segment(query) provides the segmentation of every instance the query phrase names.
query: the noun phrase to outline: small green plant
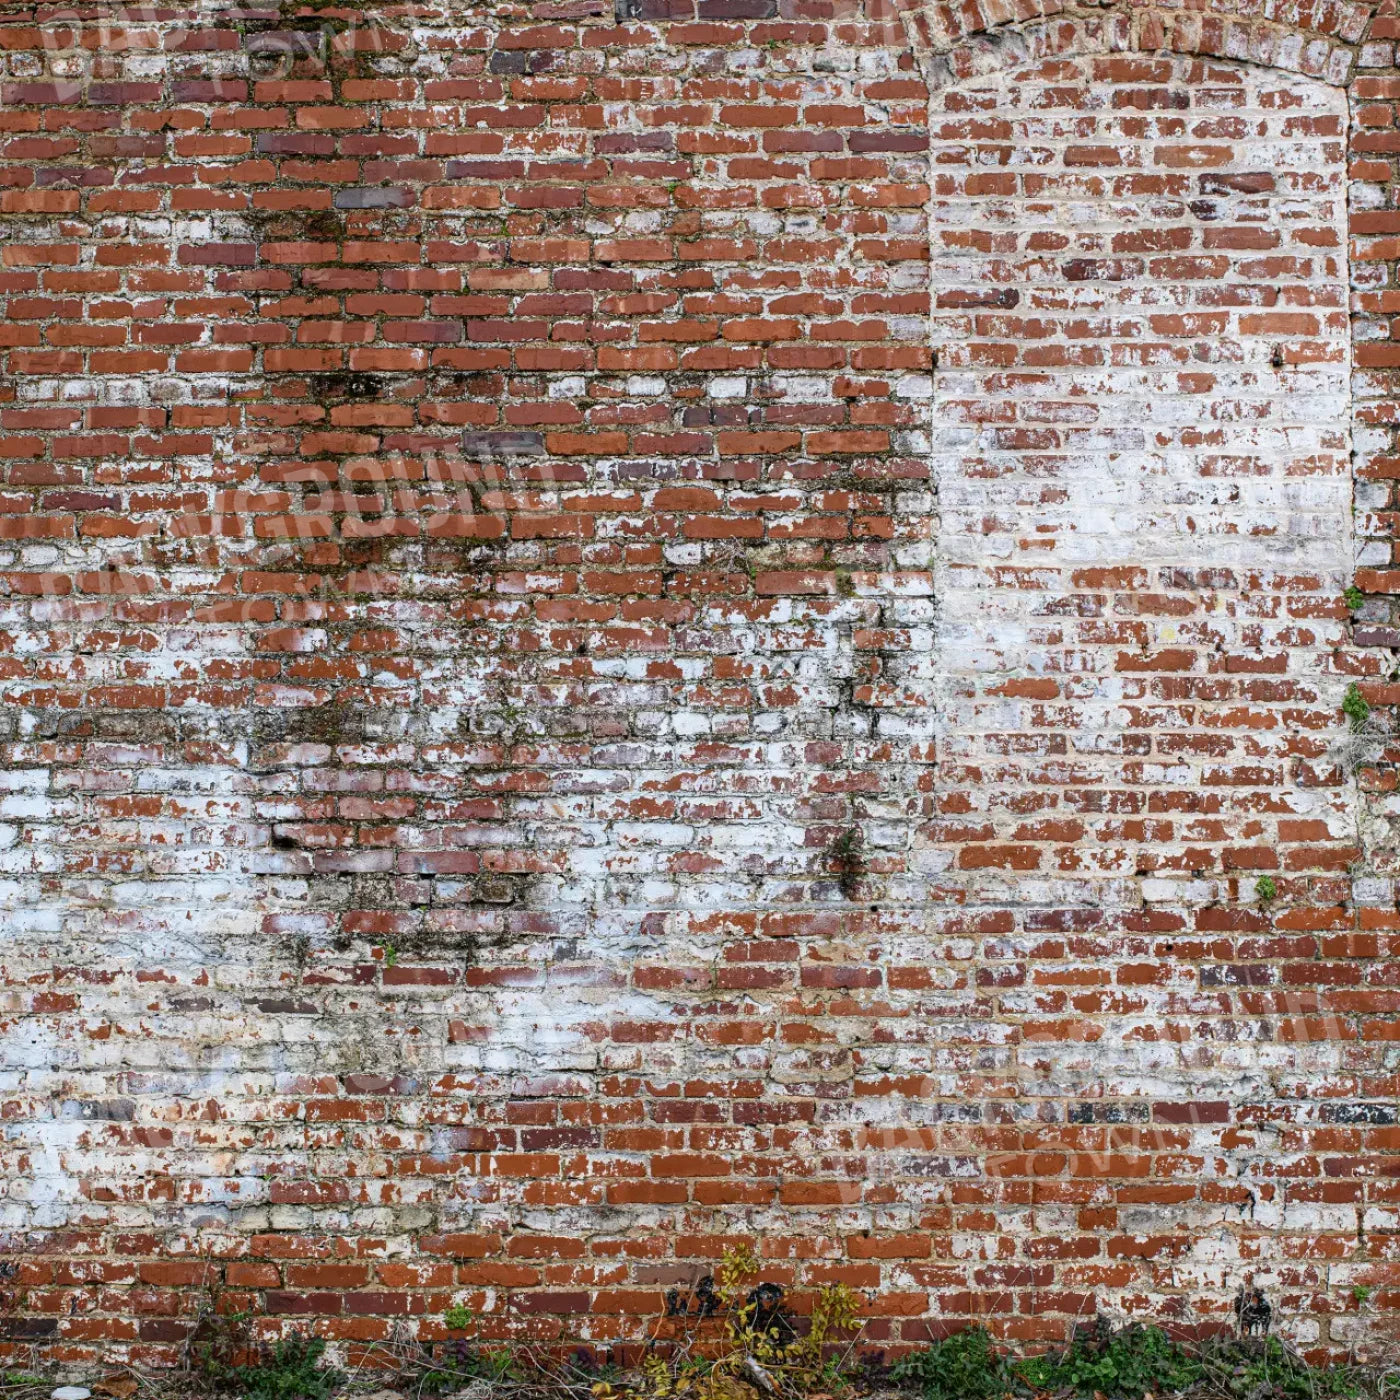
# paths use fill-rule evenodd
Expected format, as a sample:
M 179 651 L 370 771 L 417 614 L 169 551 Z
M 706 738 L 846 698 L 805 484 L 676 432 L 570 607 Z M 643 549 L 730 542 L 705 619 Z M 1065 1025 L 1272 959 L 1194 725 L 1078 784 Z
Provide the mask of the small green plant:
M 524 1384 L 528 1378 L 541 1383 L 557 1376 L 557 1368 L 527 1345 L 484 1351 L 464 1337 L 456 1336 L 440 1343 L 403 1339 L 390 1345 L 389 1350 L 396 1360 L 397 1382 L 395 1387 L 403 1396 L 434 1397 L 456 1394 L 473 1382 L 483 1380 L 495 1383 Z M 441 1314 L 448 1329 L 458 1333 L 476 1319 L 472 1311 L 455 1303 Z
M 1365 595 L 1355 584 L 1348 586 L 1344 591 L 1343 596 L 1349 610 L 1356 611 L 1362 606 L 1365 600 Z
M 1239 1397 L 1268 1396 L 1272 1400 L 1324 1400 L 1328 1397 L 1353 1397 L 1359 1392 L 1356 1368 L 1345 1366 L 1314 1368 L 1284 1346 L 1277 1337 L 1269 1336 L 1256 1345 L 1248 1359 L 1236 1367 L 1226 1383 L 1231 1394 Z
M 382 947 L 384 966 L 390 968 L 396 966 L 398 954 L 397 948 L 391 944 L 384 944 Z
M 487 1380 L 498 1384 L 508 1382 L 518 1383 L 522 1379 L 523 1373 L 511 1351 L 505 1348 L 483 1353 L 479 1358 L 477 1374 Z
M 1371 1287 L 1361 1284 L 1357 1284 L 1352 1287 L 1351 1293 L 1353 1300 L 1359 1305 L 1364 1305 L 1369 1299 L 1374 1291 Z
M 918 1388 L 926 1400 L 991 1400 L 1012 1388 L 1017 1378 L 1009 1360 L 994 1351 L 989 1334 L 984 1328 L 976 1327 L 947 1337 L 926 1350 L 907 1355 L 897 1360 L 891 1370 L 891 1378 L 898 1383 Z
M 466 1330 L 474 1320 L 474 1314 L 469 1308 L 460 1304 L 454 1304 L 446 1309 L 443 1314 L 444 1325 L 451 1331 L 457 1331 Z
M 1195 1356 L 1156 1327 L 1131 1324 L 1117 1331 L 1101 1316 L 1092 1325 L 1078 1329 L 1069 1347 L 1062 1353 L 1023 1359 L 1016 1368 L 1020 1377 L 1036 1391 L 1071 1390 L 1084 1396 L 1100 1392 L 1105 1396 L 1135 1400 L 1149 1392 L 1155 1394 L 1185 1390 L 1201 1378 L 1205 1369 Z
M 218 1306 L 222 1288 L 212 1284 L 209 1288 L 210 1301 L 203 1309 L 187 1341 L 186 1361 L 194 1376 L 196 1390 L 208 1393 L 232 1390 L 245 1365 L 251 1346 L 249 1327 L 250 1314 L 246 1311 L 222 1312 Z
M 1261 902 L 1267 902 L 1273 900 L 1277 893 L 1276 881 L 1270 876 L 1266 875 L 1258 878 L 1255 883 L 1255 892 L 1257 899 Z
M 1361 691 L 1358 683 L 1352 682 L 1347 688 L 1341 707 L 1342 712 L 1347 718 L 1353 731 L 1360 730 L 1371 714 L 1371 708 Z
M 828 849 L 828 856 L 836 870 L 838 886 L 843 897 L 849 900 L 854 899 L 859 892 L 861 878 L 867 869 L 864 854 L 864 837 L 859 828 L 851 827 L 844 830 L 835 837 Z
M 346 1380 L 342 1372 L 321 1363 L 326 1344 L 324 1340 L 294 1332 L 268 1349 L 264 1349 L 261 1361 L 256 1365 L 237 1368 L 231 1378 L 230 1389 L 235 1389 L 243 1400 L 325 1400 Z
M 483 1356 L 470 1348 L 463 1341 L 446 1348 L 436 1348 L 414 1381 L 412 1389 L 414 1394 L 434 1396 L 448 1394 L 459 1390 L 472 1381 L 484 1377 L 497 1380 L 505 1379 L 506 1371 L 499 1367 L 492 1369 L 489 1364 L 493 1358 L 510 1357 L 508 1352 L 491 1353 Z

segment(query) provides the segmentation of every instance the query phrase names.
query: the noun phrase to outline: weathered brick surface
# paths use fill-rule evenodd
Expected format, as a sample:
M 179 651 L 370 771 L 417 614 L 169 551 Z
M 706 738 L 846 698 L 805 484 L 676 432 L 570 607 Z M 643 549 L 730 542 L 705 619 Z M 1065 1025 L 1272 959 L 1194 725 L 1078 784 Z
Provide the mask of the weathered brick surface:
M 930 674 L 946 686 L 941 779 L 948 792 L 944 822 L 931 827 L 968 897 L 1103 908 L 1215 905 L 1229 880 L 1268 873 L 1307 901 L 1358 855 L 1352 794 L 1325 759 L 1338 685 L 1328 679 L 1347 632 L 1338 597 L 1351 575 L 1344 92 L 1273 70 L 1185 58 L 1099 53 L 1090 53 L 944 88 L 933 98 L 932 293 L 939 356 L 932 457 L 941 521 L 937 594 L 942 615 Z
M 1342 692 L 1356 678 L 1380 710 L 1394 703 L 1396 408 L 1395 22 L 1390 4 L 1013 6 L 705 0 L 540 1 L 330 9 L 5 8 L 0 26 L 1 896 L 5 913 L 1 1228 L 20 1269 L 0 1301 L 0 1337 L 76 1360 L 119 1346 L 155 1362 L 175 1356 L 211 1270 L 273 1330 L 306 1319 L 340 1342 L 379 1340 L 461 1298 L 501 1334 L 624 1338 L 736 1238 L 756 1238 L 773 1277 L 802 1287 L 844 1278 L 869 1298 L 871 1341 L 898 1346 L 984 1318 L 1011 1337 L 1054 1339 L 1094 1304 L 1186 1322 L 1218 1322 L 1247 1277 L 1269 1290 L 1291 1336 L 1321 1350 L 1393 1336 L 1397 1261 L 1393 776 L 1378 740 L 1340 752 Z M 1353 618 L 1340 595 L 1353 577 L 1370 596 Z

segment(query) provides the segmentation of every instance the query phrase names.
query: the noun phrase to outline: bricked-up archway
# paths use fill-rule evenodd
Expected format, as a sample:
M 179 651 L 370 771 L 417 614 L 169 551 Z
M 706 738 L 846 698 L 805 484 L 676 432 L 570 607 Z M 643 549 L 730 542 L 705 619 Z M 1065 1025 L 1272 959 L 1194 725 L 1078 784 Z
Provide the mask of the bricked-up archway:
M 940 517 L 936 675 L 942 687 L 938 789 L 956 813 L 926 830 L 954 856 L 945 879 L 973 907 L 1023 903 L 1025 927 L 1076 935 L 1066 946 L 1037 948 L 1026 984 L 1002 998 L 1002 1013 L 1020 1016 L 1019 1096 L 1023 1117 L 1054 1118 L 1069 1100 L 1071 1122 L 1156 1121 L 1224 1192 L 1249 1193 L 1247 1235 L 1285 1230 L 1311 1213 L 1287 1178 L 1296 1157 L 1285 1132 L 1263 1126 L 1234 1141 L 1219 1128 L 1282 1107 L 1295 1092 L 1296 1035 L 1264 998 L 1251 1012 L 1207 990 L 1245 972 L 1197 966 L 1202 946 L 1172 931 L 1230 928 L 1228 909 L 1266 874 L 1281 887 L 1322 891 L 1360 854 L 1358 788 L 1327 756 L 1346 683 L 1350 628 L 1336 601 L 1353 576 L 1345 92 L 1320 80 L 1218 58 L 1115 50 L 1111 20 L 1003 36 L 968 62 L 934 65 L 930 117 L 931 318 L 936 367 L 931 448 Z M 1206 1192 L 1150 1211 L 1155 1234 L 1180 1209 L 1179 1279 L 1195 1277 L 1220 1245 Z M 1332 1016 L 1300 1052 L 1321 1072 L 1342 1073 L 1351 1052 L 1345 1022 Z M 1149 1108 L 1168 1081 L 1187 1103 Z M 1272 1240 L 1255 1260 L 1259 1282 L 1271 1279 Z
M 969 901 L 1079 902 L 1090 908 L 1217 904 L 1226 879 L 1342 868 L 1358 854 L 1354 785 L 1340 772 L 1324 776 L 1326 736 L 1298 723 L 1299 707 L 1335 712 L 1348 682 L 1335 663 L 1349 636 L 1335 602 L 1353 578 L 1344 92 L 1317 81 L 1221 60 L 1117 53 L 1081 34 L 1071 50 L 1016 62 L 1017 44 L 1001 46 L 1002 68 L 936 89 L 931 116 L 931 289 L 936 378 L 932 451 L 940 506 L 938 676 L 945 692 L 939 786 L 974 799 L 955 837 Z
M 478 1309 L 488 1333 L 635 1337 L 665 1288 L 693 1280 L 735 1239 L 756 1239 L 766 1273 L 800 1290 L 841 1278 L 865 1292 L 874 1344 L 915 1341 L 984 1318 L 1006 1336 L 1056 1338 L 1096 1303 L 1207 1324 L 1251 1271 L 1270 1289 L 1290 1334 L 1308 1346 L 1372 1342 L 1392 1331 L 1391 927 L 1397 922 L 1383 841 L 1354 880 L 1326 819 L 1316 843 L 1278 838 L 1278 897 L 1266 908 L 1231 829 L 1190 838 L 1214 896 L 1102 898 L 1044 878 L 1078 844 L 1063 829 L 999 841 L 969 796 L 943 778 L 935 586 L 949 537 L 929 472 L 954 353 L 931 382 L 929 93 L 975 92 L 982 77 L 1156 54 L 1177 84 L 1209 88 L 1213 60 L 1248 90 L 1308 94 L 1314 80 L 1347 89 L 1359 535 L 1383 567 L 1390 523 L 1391 21 L 1357 6 L 1236 13 L 1109 8 L 1067 16 L 912 7 L 904 15 L 823 0 L 647 0 L 619 25 L 611 5 L 451 3 L 324 12 L 95 9 L 74 20 L 7 9 L 0 29 L 6 1087 L 1 1223 L 22 1260 L 0 1335 L 80 1358 L 172 1360 L 212 1270 L 266 1336 L 295 1319 L 350 1347 L 389 1336 L 398 1321 L 439 1337 L 454 1299 Z M 1340 598 L 1292 584 L 1271 591 L 1287 628 L 1227 639 L 1235 656 L 1382 677 L 1388 657 L 1347 645 Z M 1253 698 L 1296 729 L 1321 804 L 1343 789 L 1326 754 L 1337 698 L 1326 689 Z M 1125 832 L 1112 857 L 1146 896 L 1155 837 Z M 1384 566 L 1354 641 L 1388 643 Z M 1036 703 L 1033 662 L 1005 664 L 1008 705 Z M 1192 634 L 1180 674 L 1211 678 L 1215 643 Z M 1187 737 L 1215 743 L 1220 700 L 1200 701 Z M 1114 584 L 1114 609 L 1146 605 L 1159 583 Z M 987 863 L 979 852 L 1025 846 L 1036 869 Z

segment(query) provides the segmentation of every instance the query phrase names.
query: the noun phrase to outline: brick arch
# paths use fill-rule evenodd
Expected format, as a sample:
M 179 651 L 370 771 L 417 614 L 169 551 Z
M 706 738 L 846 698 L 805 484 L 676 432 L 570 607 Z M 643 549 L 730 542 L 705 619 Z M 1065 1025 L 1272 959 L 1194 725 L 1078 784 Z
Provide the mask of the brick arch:
M 1076 8 L 1055 4 L 1008 6 L 987 2 L 958 7 L 921 0 L 896 0 L 913 50 L 932 87 L 962 81 L 1002 65 L 1075 52 L 1165 52 L 1231 59 L 1267 65 L 1341 86 L 1350 85 L 1376 6 L 1364 3 L 1319 5 L 1216 2 L 1202 7 L 1128 3 L 1097 8 Z

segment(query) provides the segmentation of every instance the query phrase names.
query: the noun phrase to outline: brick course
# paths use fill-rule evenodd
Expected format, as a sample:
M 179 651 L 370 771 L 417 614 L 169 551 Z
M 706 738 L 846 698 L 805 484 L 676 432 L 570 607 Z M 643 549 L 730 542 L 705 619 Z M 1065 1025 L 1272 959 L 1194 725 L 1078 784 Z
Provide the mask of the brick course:
M 1055 6 L 786 0 L 648 0 L 259 9 L 7 6 L 0 14 L 0 671 L 0 898 L 6 925 L 1 1228 L 19 1271 L 0 1300 L 0 1339 L 66 1359 L 174 1360 L 212 1273 L 273 1332 L 306 1321 L 341 1343 L 442 1334 L 441 1309 L 464 1300 L 495 1334 L 625 1339 L 736 1239 L 756 1240 L 771 1278 L 801 1288 L 842 1279 L 865 1292 L 872 1344 L 897 1348 L 984 1319 L 1009 1338 L 1052 1341 L 1095 1304 L 1189 1325 L 1219 1324 L 1246 1279 L 1266 1287 L 1289 1335 L 1313 1351 L 1382 1347 L 1397 1331 L 1394 776 L 1382 736 L 1343 744 L 1342 694 L 1356 680 L 1382 715 L 1395 703 L 1396 226 L 1394 5 Z

